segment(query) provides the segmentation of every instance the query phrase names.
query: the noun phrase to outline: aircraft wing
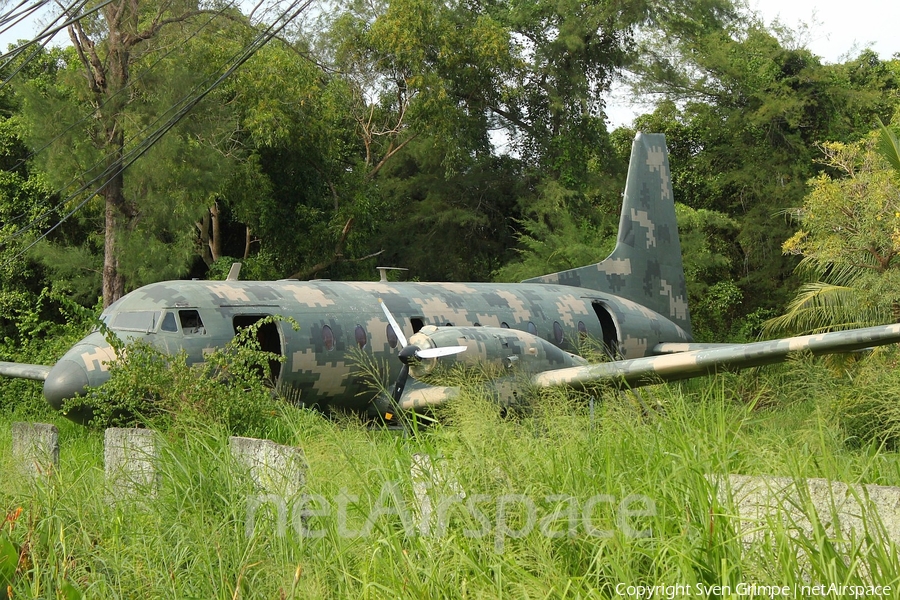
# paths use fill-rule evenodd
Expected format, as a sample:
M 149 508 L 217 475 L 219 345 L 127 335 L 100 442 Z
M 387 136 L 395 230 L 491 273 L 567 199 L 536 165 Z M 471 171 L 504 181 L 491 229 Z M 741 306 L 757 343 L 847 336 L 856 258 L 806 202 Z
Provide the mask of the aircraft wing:
M 18 363 L 0 361 L 0 376 L 28 379 L 42 381 L 46 380 L 51 369 L 49 366 Z
M 815 355 L 846 352 L 900 342 L 900 324 L 889 325 L 743 344 L 661 344 L 653 350 L 673 353 L 655 356 L 546 371 L 532 376 L 533 384 L 541 387 L 558 386 L 583 387 L 591 382 L 610 381 L 635 386 L 688 378 L 713 373 L 719 370 L 738 369 L 782 362 L 792 353 L 808 351 Z M 684 352 L 676 349 L 684 345 Z M 696 349 L 688 349 L 692 346 L 702 346 Z

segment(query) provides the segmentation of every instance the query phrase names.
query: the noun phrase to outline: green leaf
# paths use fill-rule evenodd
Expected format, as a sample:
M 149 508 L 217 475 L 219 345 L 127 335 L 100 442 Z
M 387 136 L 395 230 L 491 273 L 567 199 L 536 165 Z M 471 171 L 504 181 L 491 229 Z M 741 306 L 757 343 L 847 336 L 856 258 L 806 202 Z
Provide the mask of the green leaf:
M 57 598 L 64 600 L 80 600 L 83 598 L 83 594 L 72 584 L 68 582 L 64 582 L 57 592 Z
M 4 588 L 12 583 L 18 565 L 19 557 L 19 552 L 14 543 L 5 536 L 0 539 L 0 584 Z
M 879 118 L 879 135 L 880 133 L 878 148 L 881 154 L 900 175 L 900 143 L 895 133 L 882 123 Z

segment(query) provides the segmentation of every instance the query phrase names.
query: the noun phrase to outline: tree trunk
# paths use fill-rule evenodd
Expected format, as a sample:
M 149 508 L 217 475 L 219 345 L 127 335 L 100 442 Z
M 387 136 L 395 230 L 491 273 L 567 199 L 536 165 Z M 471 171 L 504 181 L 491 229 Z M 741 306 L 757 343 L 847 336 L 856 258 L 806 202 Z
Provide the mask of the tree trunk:
M 116 251 L 117 217 L 118 211 L 112 198 L 105 192 L 105 225 L 104 248 L 103 283 L 102 289 L 103 295 L 103 303 L 104 309 L 124 295 L 124 276 L 119 270 L 119 265 Z
M 122 156 L 124 149 L 124 139 L 114 122 L 111 128 L 108 138 L 113 154 L 106 171 L 107 182 L 101 192 L 105 202 L 104 261 L 103 270 L 103 306 L 107 307 L 124 295 L 125 285 L 124 274 L 120 272 L 118 245 L 122 227 L 128 227 L 136 217 L 136 213 L 131 208 L 124 196 L 124 176 L 122 170 Z
M 220 213 L 217 201 L 209 210 L 211 217 L 211 228 L 210 251 L 214 262 L 221 257 L 222 253 L 221 249 L 222 245 L 220 222 Z
M 129 51 L 124 45 L 120 28 L 123 18 L 136 19 L 136 13 L 130 14 L 136 8 L 132 5 L 124 2 L 106 7 L 105 14 L 110 28 L 107 41 L 109 52 L 104 84 L 99 94 L 103 100 L 100 108 L 103 125 L 105 149 L 109 158 L 105 175 L 108 180 L 102 191 L 105 202 L 105 219 L 103 285 L 103 303 L 105 308 L 125 294 L 125 276 L 120 271 L 118 246 L 121 228 L 129 228 L 136 216 L 135 211 L 131 210 L 124 196 L 123 158 L 125 141 L 121 122 L 125 104 L 125 95 L 120 92 L 128 85 L 129 65 Z

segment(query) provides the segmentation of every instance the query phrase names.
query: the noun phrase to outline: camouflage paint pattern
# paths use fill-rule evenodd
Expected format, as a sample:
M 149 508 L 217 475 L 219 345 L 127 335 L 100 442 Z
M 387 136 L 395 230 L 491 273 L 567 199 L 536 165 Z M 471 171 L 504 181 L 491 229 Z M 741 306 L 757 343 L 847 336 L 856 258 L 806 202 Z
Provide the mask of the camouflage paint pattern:
M 381 299 L 397 320 L 409 342 L 423 348 L 463 345 L 466 352 L 410 365 L 411 376 L 398 402 L 402 408 L 431 407 L 459 394 L 457 388 L 429 386 L 414 378 L 428 372 L 437 360 L 467 364 L 490 363 L 510 373 L 493 381 L 492 392 L 502 402 L 513 402 L 524 384 L 583 386 L 592 381 L 606 380 L 631 385 L 703 375 L 722 367 L 739 368 L 777 362 L 796 351 L 835 352 L 900 341 L 900 325 L 742 345 L 693 344 L 664 136 L 639 133 L 635 138 L 615 251 L 603 262 L 513 284 L 473 283 L 310 282 L 174 281 L 152 284 L 131 292 L 105 310 L 102 317 L 110 329 L 125 340 L 142 339 L 168 353 L 187 352 L 189 363 L 201 363 L 209 353 L 233 339 L 236 329 L 268 315 L 291 317 L 299 324 L 299 331 L 283 323 L 265 325 L 258 330 L 263 349 L 279 353 L 287 359 L 278 372 L 279 383 L 294 389 L 300 403 L 325 409 L 334 406 L 383 414 L 392 409 L 389 398 L 375 397 L 358 374 L 352 351 L 358 347 L 389 367 L 392 382 L 401 370 L 400 346 L 380 306 Z M 0 375 L 45 379 L 44 395 L 56 409 L 66 399 L 108 380 L 113 351 L 100 333 L 92 333 L 69 350 L 53 368 L 0 362 Z M 574 354 L 581 335 L 601 341 L 615 361 L 593 365 Z
M 661 356 L 647 357 L 544 372 L 532 377 L 532 384 L 542 387 L 560 385 L 579 388 L 596 381 L 609 381 L 631 386 L 670 381 L 714 373 L 722 369 L 739 369 L 770 364 L 783 361 L 792 353 L 808 352 L 815 355 L 854 351 L 876 346 L 900 342 L 900 324 L 894 324 L 867 328 L 744 344 L 726 345 L 722 347 L 700 349 Z
M 623 356 L 640 357 L 657 344 L 690 340 L 686 333 L 665 318 L 637 304 L 609 295 L 556 285 L 538 284 L 486 284 L 299 281 L 249 282 L 174 281 L 151 284 L 130 293 L 103 311 L 102 319 L 124 340 L 141 339 L 171 354 L 185 349 L 190 363 L 202 362 L 206 353 L 229 342 L 235 335 L 235 320 L 274 315 L 294 318 L 301 327 L 297 332 L 284 322 L 277 325 L 277 343 L 271 348 L 287 357 L 280 374 L 280 384 L 293 387 L 304 404 L 325 407 L 332 403 L 358 410 L 366 408 L 373 398 L 363 395 L 369 386 L 359 378 L 348 351 L 359 346 L 390 366 L 392 379 L 400 372 L 399 344 L 391 346 L 387 320 L 378 304 L 380 298 L 400 323 L 407 338 L 437 336 L 438 342 L 421 342 L 426 348 L 450 340 L 471 347 L 473 351 L 440 360 L 520 362 L 527 372 L 575 366 L 585 361 L 574 355 L 579 335 L 600 339 L 612 337 Z M 69 364 L 65 384 L 69 385 L 77 370 L 86 387 L 98 386 L 108 378 L 107 365 L 115 356 L 101 334 L 95 332 L 74 346 L 57 364 Z M 604 310 L 616 329 L 605 331 L 596 311 Z M 183 324 L 198 316 L 202 327 L 189 327 Z M 169 332 L 163 328 L 167 318 L 174 327 Z M 136 329 L 134 323 L 147 323 L 146 329 Z M 122 321 L 131 324 L 131 329 L 120 328 Z M 63 397 L 50 402 L 59 406 Z
M 528 282 L 561 284 L 609 293 L 635 302 L 670 320 L 690 335 L 691 329 L 687 300 L 686 280 L 684 276 L 667 152 L 664 135 L 638 133 L 633 141 L 632 152 L 620 220 L 617 244 L 611 255 L 599 263 L 526 280 Z
M 449 368 L 456 363 L 468 366 L 485 365 L 499 367 L 503 370 L 530 373 L 588 364 L 584 358 L 561 349 L 550 342 L 529 333 L 508 328 L 490 327 L 442 327 L 426 326 L 409 338 L 409 344 L 422 349 L 456 346 L 463 346 L 467 350 L 454 355 L 417 361 L 411 365 L 410 375 L 420 378 L 430 373 L 440 361 L 442 367 Z

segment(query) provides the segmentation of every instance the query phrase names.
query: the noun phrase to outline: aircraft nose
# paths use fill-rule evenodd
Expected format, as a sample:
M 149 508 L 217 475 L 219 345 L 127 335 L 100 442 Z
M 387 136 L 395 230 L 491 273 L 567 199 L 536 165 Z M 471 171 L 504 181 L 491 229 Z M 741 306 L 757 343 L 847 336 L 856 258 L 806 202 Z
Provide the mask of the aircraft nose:
M 83 394 L 88 386 L 89 378 L 84 366 L 74 361 L 63 358 L 52 368 L 43 386 L 43 393 L 48 403 L 56 410 L 61 410 L 64 401 L 78 394 Z

